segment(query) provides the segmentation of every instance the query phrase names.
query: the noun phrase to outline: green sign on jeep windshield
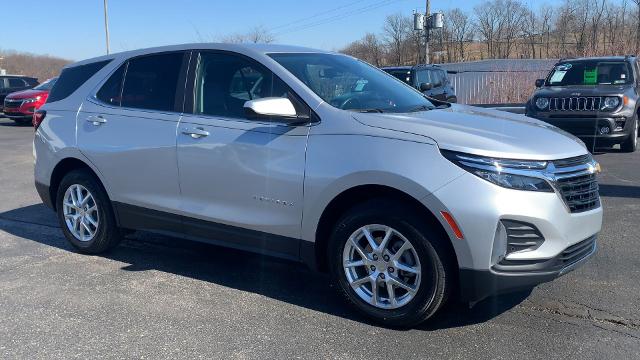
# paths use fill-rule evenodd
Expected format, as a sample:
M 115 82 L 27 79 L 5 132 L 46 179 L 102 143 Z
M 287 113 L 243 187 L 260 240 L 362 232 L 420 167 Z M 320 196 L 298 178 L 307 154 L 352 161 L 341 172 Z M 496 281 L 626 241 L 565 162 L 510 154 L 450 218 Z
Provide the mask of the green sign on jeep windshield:
M 597 82 L 598 74 L 597 67 L 592 69 L 585 68 L 584 70 L 584 74 L 583 83 L 586 85 L 595 85 Z

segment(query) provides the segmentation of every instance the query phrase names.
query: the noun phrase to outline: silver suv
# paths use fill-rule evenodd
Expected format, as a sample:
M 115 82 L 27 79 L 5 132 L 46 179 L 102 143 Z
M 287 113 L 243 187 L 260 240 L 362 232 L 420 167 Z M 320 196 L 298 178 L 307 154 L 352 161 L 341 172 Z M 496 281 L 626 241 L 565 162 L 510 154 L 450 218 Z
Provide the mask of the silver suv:
M 603 215 L 595 176 L 599 168 L 581 141 L 552 126 L 524 116 L 429 100 L 416 90 L 380 70 L 348 56 L 304 48 L 267 45 L 194 44 L 133 51 L 84 61 L 66 67 L 34 121 L 38 125 L 34 142 L 36 187 L 44 203 L 56 210 L 64 235 L 79 252 L 96 254 L 116 246 L 126 231 L 145 230 L 287 258 L 330 273 L 341 291 L 361 312 L 386 325 L 411 326 L 431 317 L 449 299 L 473 302 L 504 291 L 530 288 L 574 269 L 594 253 Z

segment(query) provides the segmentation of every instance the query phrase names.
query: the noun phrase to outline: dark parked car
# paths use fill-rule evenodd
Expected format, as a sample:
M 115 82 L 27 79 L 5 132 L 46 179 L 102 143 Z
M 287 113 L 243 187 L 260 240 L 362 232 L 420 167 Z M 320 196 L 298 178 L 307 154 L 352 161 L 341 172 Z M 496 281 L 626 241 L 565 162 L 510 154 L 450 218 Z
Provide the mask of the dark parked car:
M 537 89 L 527 104 L 526 111 L 528 116 L 547 122 L 575 135 L 580 138 L 591 148 L 620 144 L 622 151 L 632 152 L 637 149 L 639 131 L 638 126 L 640 70 L 637 58 L 633 56 L 564 59 L 555 64 L 546 79 L 535 80 Z
M 457 100 L 454 89 L 451 85 L 447 76 L 447 71 L 436 65 L 417 65 L 415 66 L 385 67 L 381 69 L 422 92 L 429 97 L 448 102 L 453 103 L 457 102 Z
M 2 109 L 6 95 L 13 92 L 25 90 L 33 88 L 39 84 L 36 78 L 29 77 L 17 75 L 0 75 L 0 111 Z

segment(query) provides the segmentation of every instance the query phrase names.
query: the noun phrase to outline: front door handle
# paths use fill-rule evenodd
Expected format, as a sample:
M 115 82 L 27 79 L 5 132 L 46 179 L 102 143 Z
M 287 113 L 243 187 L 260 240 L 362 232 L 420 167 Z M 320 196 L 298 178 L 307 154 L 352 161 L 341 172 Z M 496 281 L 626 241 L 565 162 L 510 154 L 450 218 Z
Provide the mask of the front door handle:
M 92 115 L 88 117 L 87 117 L 86 121 L 91 123 L 95 126 L 99 126 L 107 122 L 107 120 L 101 115 Z
M 182 132 L 184 135 L 188 135 L 192 137 L 194 139 L 198 139 L 204 137 L 209 136 L 209 132 L 200 127 L 198 128 L 183 129 Z

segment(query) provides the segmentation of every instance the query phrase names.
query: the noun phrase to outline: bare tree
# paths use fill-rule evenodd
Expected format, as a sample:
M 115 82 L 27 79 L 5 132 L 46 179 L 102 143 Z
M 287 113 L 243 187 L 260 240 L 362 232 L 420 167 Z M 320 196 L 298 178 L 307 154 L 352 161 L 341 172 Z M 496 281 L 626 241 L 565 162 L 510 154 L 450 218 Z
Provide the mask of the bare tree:
M 405 45 L 408 34 L 407 30 L 410 25 L 409 19 L 404 17 L 400 14 L 387 15 L 383 30 L 386 41 L 394 58 L 396 65 L 402 65 L 405 58 Z
M 635 52 L 636 54 L 640 53 L 640 0 L 631 0 L 636 4 L 637 12 L 636 26 L 635 33 Z
M 464 12 L 457 8 L 450 11 L 446 14 L 447 23 L 450 24 L 452 39 L 456 44 L 454 55 L 454 58 L 459 61 L 465 61 L 465 43 L 471 40 L 474 33 L 470 17 Z
M 220 41 L 224 43 L 271 43 L 275 41 L 274 35 L 267 29 L 263 26 L 257 26 L 253 28 L 253 29 L 246 33 L 239 33 L 227 35 L 222 37 Z
M 37 55 L 26 53 L 22 53 L 10 51 L 0 51 L 0 57 L 4 58 L 0 62 L 1 68 L 6 69 L 8 73 L 24 75 L 36 77 L 41 82 L 52 77 L 58 76 L 62 68 L 72 61 L 64 59 L 43 55 Z

